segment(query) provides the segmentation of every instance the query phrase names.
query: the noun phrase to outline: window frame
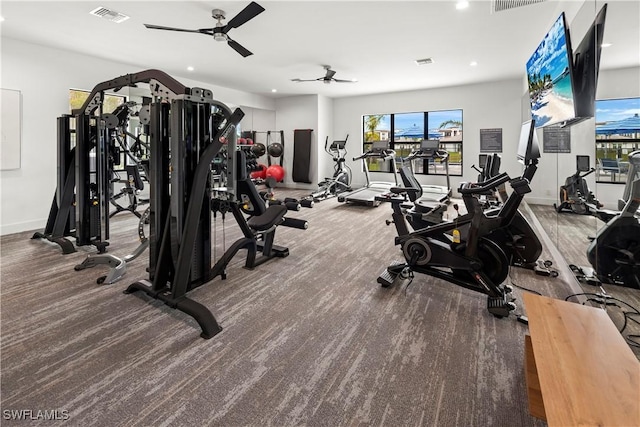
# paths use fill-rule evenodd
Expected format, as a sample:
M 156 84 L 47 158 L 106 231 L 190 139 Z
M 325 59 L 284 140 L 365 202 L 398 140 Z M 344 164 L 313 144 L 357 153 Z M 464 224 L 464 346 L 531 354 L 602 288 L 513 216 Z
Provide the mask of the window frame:
M 640 149 L 640 132 L 631 135 L 627 138 L 624 134 L 598 135 L 597 130 L 599 125 L 604 125 L 617 120 L 609 120 L 598 117 L 598 111 L 604 107 L 607 111 L 611 109 L 609 103 L 621 102 L 629 100 L 634 104 L 637 104 L 636 111 L 640 112 L 640 97 L 624 97 L 620 98 L 614 98 L 600 99 L 595 101 L 595 130 L 594 134 L 595 148 L 595 155 L 596 183 L 612 184 L 617 185 L 626 185 L 628 166 L 628 158 L 626 161 L 627 170 L 625 172 L 625 159 L 628 154 L 632 152 Z M 607 168 L 602 166 L 602 159 L 614 160 L 618 163 L 618 168 Z M 625 106 L 620 111 L 620 113 L 625 110 L 629 107 Z M 599 154 L 604 151 L 604 156 Z M 607 180 L 601 179 L 608 176 Z M 612 158 L 610 152 L 614 153 Z
M 449 176 L 462 177 L 464 168 L 464 112 L 462 108 L 448 109 L 425 111 L 414 111 L 376 114 L 366 114 L 362 116 L 362 148 L 364 153 L 368 150 L 373 141 L 367 141 L 367 118 L 373 116 L 388 116 L 389 120 L 388 139 L 389 147 L 397 152 L 419 147 L 420 141 L 429 137 L 429 113 L 449 112 L 460 111 L 460 141 L 447 141 L 443 142 L 439 139 L 442 148 L 452 153 L 459 153 L 459 160 L 454 163 L 457 167 L 451 170 L 451 162 L 449 165 Z M 405 115 L 409 114 L 422 114 L 422 129 L 423 135 L 413 142 L 409 141 L 396 140 L 396 134 L 395 130 L 396 122 L 396 116 Z M 428 160 L 424 160 L 421 168 L 417 166 L 414 172 L 417 175 L 433 175 L 444 176 L 446 172 L 440 171 L 432 164 L 430 164 Z M 387 164 L 383 167 L 377 162 L 375 166 L 371 161 L 368 161 L 372 167 L 369 172 L 391 172 L 391 161 L 386 162 Z M 402 163 L 402 157 L 397 155 L 396 162 Z M 452 152 L 447 148 L 453 148 Z

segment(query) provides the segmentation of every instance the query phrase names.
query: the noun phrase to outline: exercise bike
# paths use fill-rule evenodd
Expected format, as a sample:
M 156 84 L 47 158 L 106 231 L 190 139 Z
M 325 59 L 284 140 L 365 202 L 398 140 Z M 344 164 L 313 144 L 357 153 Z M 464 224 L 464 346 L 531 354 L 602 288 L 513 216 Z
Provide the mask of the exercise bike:
M 325 151 L 332 156 L 334 163 L 334 172 L 332 177 L 326 178 L 318 184 L 318 190 L 309 196 L 315 203 L 329 198 L 334 197 L 343 192 L 351 191 L 351 169 L 345 163 L 345 157 L 347 153 L 346 144 L 348 138 L 348 134 L 344 140 L 338 141 L 333 141 L 329 147 L 328 142 L 328 136 L 326 137 L 325 146 Z
M 540 157 L 534 122 L 523 123 L 518 150 L 518 157 L 526 166 L 522 177 L 512 179 L 504 172 L 486 183 L 480 184 L 465 184 L 458 190 L 468 208 L 468 213 L 459 217 L 454 221 L 435 225 L 410 233 L 400 204 L 404 201 L 403 192 L 416 190 L 396 187 L 390 190 L 398 196 L 387 200 L 391 202 L 393 210 L 393 219 L 398 235 L 395 240 L 396 245 L 400 245 L 406 262 L 395 262 L 385 269 L 377 280 L 384 288 L 413 276 L 414 271 L 443 279 L 462 287 L 486 294 L 488 312 L 499 318 L 507 316 L 516 308 L 510 295 L 512 288 L 502 283 L 508 278 L 510 260 L 498 239 L 491 236 L 495 231 L 509 226 L 516 215 L 520 204 L 525 194 L 531 191 L 529 184 L 537 169 L 538 158 Z M 477 196 L 508 182 L 513 190 L 496 215 L 487 216 Z
M 565 184 L 560 187 L 559 193 L 560 205 L 554 205 L 558 213 L 568 211 L 577 214 L 592 214 L 603 206 L 589 189 L 585 177 L 595 172 L 595 168 L 589 167 L 589 156 L 583 155 L 576 155 L 576 173 L 570 176 L 565 180 Z
M 631 185 L 629 197 L 623 210 L 600 229 L 595 238 L 590 244 L 587 250 L 587 257 L 595 271 L 596 277 L 603 283 L 613 284 L 631 288 L 640 289 L 640 220 L 635 216 L 640 204 L 640 178 L 637 178 Z
M 527 219 L 516 209 L 514 216 L 508 226 L 490 231 L 488 237 L 500 246 L 509 260 L 510 265 L 532 270 L 537 274 L 546 276 L 557 277 L 558 272 L 550 267 L 554 264 L 549 260 L 540 260 L 543 248 L 541 243 Z M 407 167 L 403 167 L 400 171 L 400 175 L 405 186 L 405 198 L 399 206 L 404 217 L 413 230 L 420 230 L 442 222 L 442 216 L 441 205 L 435 205 L 431 202 L 425 202 L 415 198 L 412 194 L 420 194 L 420 187 L 415 177 Z M 485 193 L 479 192 L 474 196 L 480 204 L 485 216 L 492 217 L 500 215 L 500 207 L 492 206 L 488 208 L 483 198 L 487 195 L 495 193 L 499 186 L 505 202 L 508 198 L 504 185 L 502 174 L 477 184 L 489 190 Z M 471 198 L 463 198 L 467 212 L 472 212 L 476 201 Z M 460 232 L 464 234 L 471 223 L 458 223 Z M 458 217 L 453 222 L 459 221 L 460 216 L 458 212 Z M 526 178 L 531 181 L 533 175 Z M 458 207 L 454 204 L 454 209 L 458 211 Z M 441 239 L 446 239 L 445 235 L 441 235 Z M 389 225 L 395 221 L 389 221 Z

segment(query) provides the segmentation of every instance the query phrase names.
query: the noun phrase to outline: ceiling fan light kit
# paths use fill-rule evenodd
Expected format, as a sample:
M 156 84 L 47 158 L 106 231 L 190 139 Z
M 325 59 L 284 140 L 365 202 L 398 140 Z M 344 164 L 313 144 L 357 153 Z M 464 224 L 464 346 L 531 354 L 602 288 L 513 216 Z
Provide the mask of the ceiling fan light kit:
M 245 58 L 253 54 L 237 42 L 229 37 L 227 33 L 232 29 L 241 26 L 261 13 L 266 10 L 256 2 L 252 2 L 234 17 L 225 25 L 221 22 L 226 19 L 224 10 L 218 9 L 212 9 L 212 17 L 218 21 L 214 28 L 197 29 L 193 30 L 148 24 L 144 24 L 146 28 L 151 29 L 166 30 L 170 31 L 198 33 L 208 35 L 213 37 L 215 41 L 223 42 L 226 41 L 230 47 Z

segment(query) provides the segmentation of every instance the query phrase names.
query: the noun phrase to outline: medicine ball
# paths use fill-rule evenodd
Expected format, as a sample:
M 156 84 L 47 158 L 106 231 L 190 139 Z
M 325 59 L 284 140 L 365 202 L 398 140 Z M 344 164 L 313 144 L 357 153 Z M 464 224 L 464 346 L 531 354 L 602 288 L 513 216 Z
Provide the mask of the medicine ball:
M 264 144 L 260 143 L 255 143 L 251 148 L 252 152 L 254 153 L 256 157 L 260 157 L 264 155 L 266 152 L 266 148 Z
M 266 172 L 266 176 L 268 177 L 272 177 L 278 182 L 282 182 L 284 178 L 285 174 L 284 168 L 278 165 L 272 165 L 267 168 Z
M 275 143 L 269 144 L 268 148 L 267 149 L 270 156 L 275 157 L 280 157 L 283 153 L 283 147 L 281 143 Z

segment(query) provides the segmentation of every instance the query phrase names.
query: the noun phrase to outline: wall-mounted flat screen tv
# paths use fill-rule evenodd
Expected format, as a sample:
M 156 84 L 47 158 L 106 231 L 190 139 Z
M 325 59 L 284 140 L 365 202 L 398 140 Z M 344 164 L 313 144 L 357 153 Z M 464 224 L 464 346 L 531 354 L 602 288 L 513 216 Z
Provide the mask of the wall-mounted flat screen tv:
M 527 62 L 526 67 L 530 100 L 533 119 L 538 127 L 561 123 L 575 118 L 575 111 L 572 72 L 573 60 L 569 33 L 564 13 L 562 13 L 545 36 L 533 54 Z
M 594 117 L 595 97 L 598 79 L 601 50 L 603 39 L 607 7 L 606 3 L 598 13 L 593 23 L 580 43 L 573 53 L 574 62 L 573 65 L 573 83 L 574 87 L 576 116 L 582 118 L 589 118 Z

